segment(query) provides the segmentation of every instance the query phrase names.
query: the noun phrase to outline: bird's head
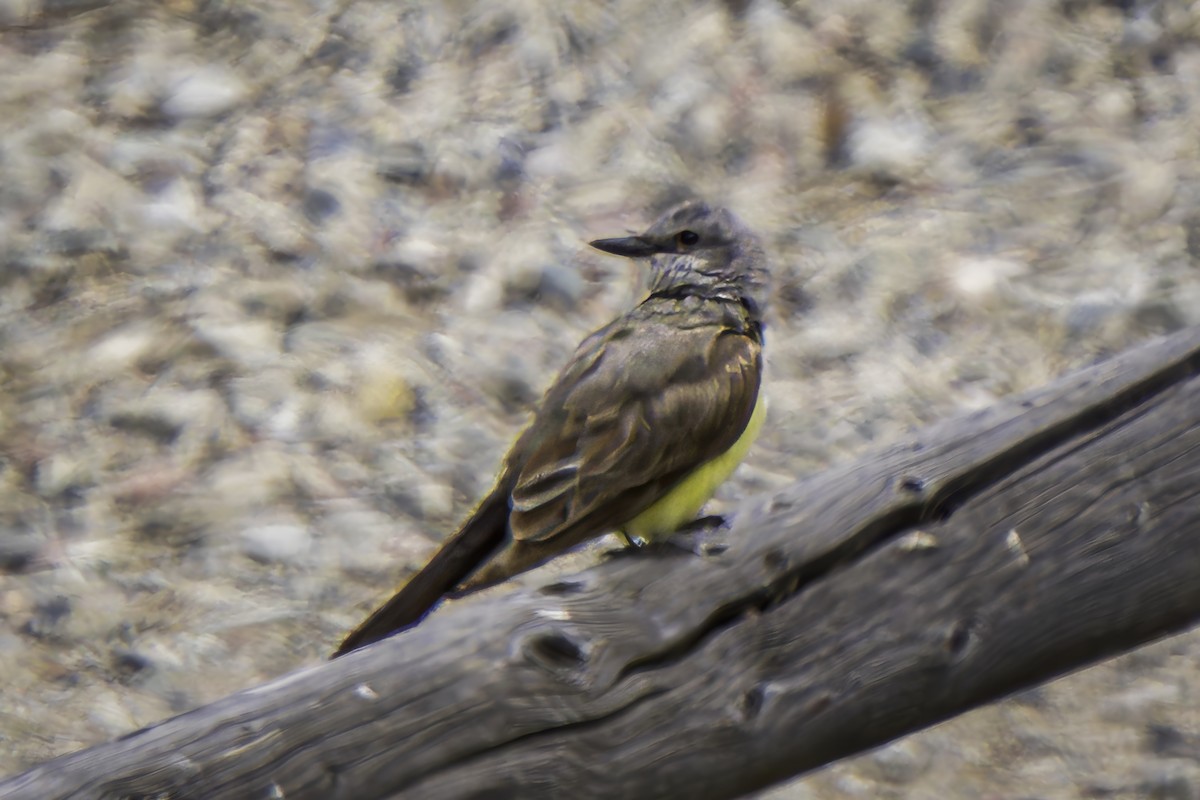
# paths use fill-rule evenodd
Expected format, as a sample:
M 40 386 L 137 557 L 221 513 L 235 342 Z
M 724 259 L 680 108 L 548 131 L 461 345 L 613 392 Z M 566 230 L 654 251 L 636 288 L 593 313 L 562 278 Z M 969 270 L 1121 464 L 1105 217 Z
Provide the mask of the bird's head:
M 650 288 L 654 293 L 693 289 L 698 294 L 744 301 L 754 316 L 759 319 L 765 310 L 770 291 L 769 270 L 765 253 L 758 237 L 729 210 L 693 201 L 678 206 L 663 214 L 642 234 L 625 237 L 595 240 L 590 245 L 605 252 L 632 258 L 650 258 L 652 272 Z

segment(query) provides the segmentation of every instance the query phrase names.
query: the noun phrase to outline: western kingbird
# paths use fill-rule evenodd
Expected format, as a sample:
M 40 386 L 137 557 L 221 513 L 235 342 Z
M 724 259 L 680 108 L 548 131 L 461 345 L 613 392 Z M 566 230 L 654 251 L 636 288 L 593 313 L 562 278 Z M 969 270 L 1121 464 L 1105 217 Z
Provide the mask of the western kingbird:
M 638 306 L 587 337 L 545 395 L 530 424 L 509 450 L 493 490 L 421 571 L 345 639 L 334 656 L 357 649 L 416 623 L 444 596 L 455 597 L 499 583 L 585 541 L 614 531 L 640 543 L 664 539 L 693 518 L 745 456 L 766 415 L 762 391 L 763 315 L 770 291 L 768 263 L 759 239 L 730 211 L 693 201 L 668 211 L 641 235 L 592 241 L 590 245 L 608 253 L 651 261 L 650 295 Z

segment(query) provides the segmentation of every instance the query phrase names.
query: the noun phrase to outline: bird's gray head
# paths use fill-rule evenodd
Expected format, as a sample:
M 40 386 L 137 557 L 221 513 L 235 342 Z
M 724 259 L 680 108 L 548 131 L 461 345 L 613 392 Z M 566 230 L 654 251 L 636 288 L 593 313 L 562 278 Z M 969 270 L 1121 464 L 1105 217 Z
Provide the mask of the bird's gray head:
M 710 206 L 701 202 L 689 202 L 676 207 L 665 213 L 640 235 L 592 241 L 592 246 L 609 253 L 634 258 L 651 258 L 652 275 L 650 289 L 655 293 L 676 291 L 693 292 L 698 295 L 744 301 L 753 316 L 759 320 L 765 310 L 770 290 L 769 271 L 765 253 L 758 237 L 727 209 Z

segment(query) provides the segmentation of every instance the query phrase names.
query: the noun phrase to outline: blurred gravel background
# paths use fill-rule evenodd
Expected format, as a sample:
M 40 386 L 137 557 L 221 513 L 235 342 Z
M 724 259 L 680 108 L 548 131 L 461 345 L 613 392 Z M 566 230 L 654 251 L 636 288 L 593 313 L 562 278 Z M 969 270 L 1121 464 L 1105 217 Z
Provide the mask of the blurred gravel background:
M 340 636 L 428 556 L 484 491 L 531 404 L 583 335 L 640 299 L 638 266 L 587 250 L 584 241 L 639 228 L 666 204 L 696 194 L 731 205 L 765 236 L 777 264 L 778 291 L 769 333 L 771 422 L 749 461 L 716 501 L 771 488 L 919 426 L 1033 386 L 1160 333 L 1200 322 L 1200 3 L 1092 0 L 665 0 L 489 0 L 0 0 L 0 774 L 95 743 L 326 657 Z M 795 798 L 1192 798 L 1200 796 L 1200 638 L 1188 634 L 963 717 L 770 793 Z

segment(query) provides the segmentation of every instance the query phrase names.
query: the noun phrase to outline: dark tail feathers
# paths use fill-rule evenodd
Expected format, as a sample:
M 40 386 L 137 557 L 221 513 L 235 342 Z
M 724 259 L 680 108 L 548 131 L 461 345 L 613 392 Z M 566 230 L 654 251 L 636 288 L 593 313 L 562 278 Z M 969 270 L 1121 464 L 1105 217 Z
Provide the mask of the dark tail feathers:
M 499 485 L 482 503 L 456 534 L 446 541 L 425 567 L 417 573 L 397 593 L 345 638 L 333 655 L 334 658 L 380 640 L 416 624 L 445 596 L 449 594 L 479 567 L 504 542 L 509 512 L 508 487 Z

